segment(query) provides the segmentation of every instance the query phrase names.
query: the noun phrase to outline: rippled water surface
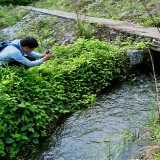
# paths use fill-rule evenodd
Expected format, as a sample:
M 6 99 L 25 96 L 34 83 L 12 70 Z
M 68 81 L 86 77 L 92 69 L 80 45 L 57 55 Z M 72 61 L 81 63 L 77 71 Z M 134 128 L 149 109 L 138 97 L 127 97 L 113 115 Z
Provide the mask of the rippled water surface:
M 49 145 L 49 149 L 38 155 L 35 160 L 108 160 L 110 156 L 114 159 L 114 157 L 119 150 L 114 146 L 121 145 L 123 141 L 123 137 L 128 130 L 132 133 L 137 132 L 147 121 L 147 114 L 150 114 L 152 109 L 152 103 L 154 103 L 155 98 L 155 94 L 154 83 L 152 77 L 148 75 L 142 75 L 133 83 L 129 82 L 125 82 L 125 83 L 108 90 L 99 97 L 94 107 L 90 109 L 78 111 L 66 120 L 55 132 L 50 140 Z M 127 159 L 134 154 L 139 150 L 141 146 L 135 145 L 130 148 L 123 151 L 119 156 L 118 160 L 123 160 Z

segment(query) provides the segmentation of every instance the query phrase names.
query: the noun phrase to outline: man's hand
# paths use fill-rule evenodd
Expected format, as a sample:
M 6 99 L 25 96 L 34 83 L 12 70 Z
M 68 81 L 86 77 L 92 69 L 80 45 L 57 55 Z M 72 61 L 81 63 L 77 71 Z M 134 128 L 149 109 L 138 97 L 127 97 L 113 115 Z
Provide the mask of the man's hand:
M 52 57 L 52 53 L 51 52 L 47 54 L 45 54 L 45 55 L 42 59 L 44 60 L 42 61 L 47 61 L 48 60 Z
M 46 56 L 47 54 L 51 54 L 52 53 L 48 50 L 47 50 L 42 54 L 42 58 Z

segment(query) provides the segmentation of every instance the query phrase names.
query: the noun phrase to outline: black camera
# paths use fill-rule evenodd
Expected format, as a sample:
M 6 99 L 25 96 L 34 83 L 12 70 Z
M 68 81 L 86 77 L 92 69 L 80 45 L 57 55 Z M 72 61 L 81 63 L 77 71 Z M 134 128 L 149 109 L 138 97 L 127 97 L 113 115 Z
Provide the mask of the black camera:
M 47 54 L 51 53 L 51 51 L 49 50 L 47 50 L 46 53 Z

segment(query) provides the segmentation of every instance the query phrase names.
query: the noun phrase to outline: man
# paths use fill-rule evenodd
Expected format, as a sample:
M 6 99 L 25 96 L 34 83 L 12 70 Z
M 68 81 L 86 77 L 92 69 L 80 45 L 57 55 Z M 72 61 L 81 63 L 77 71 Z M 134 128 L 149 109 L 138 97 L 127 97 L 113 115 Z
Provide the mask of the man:
M 39 65 L 48 60 L 52 57 L 52 55 L 48 50 L 43 53 L 45 54 L 41 54 L 34 52 L 34 50 L 37 46 L 38 48 L 38 43 L 36 39 L 32 37 L 26 37 L 26 38 L 19 40 L 15 40 L 11 43 L 15 45 L 10 45 L 4 48 L 0 53 L 0 65 L 6 65 L 4 64 L 13 65 L 18 65 L 23 64 L 27 66 L 27 67 L 31 67 Z M 17 47 L 13 46 L 16 45 Z M 35 59 L 38 58 L 38 60 Z

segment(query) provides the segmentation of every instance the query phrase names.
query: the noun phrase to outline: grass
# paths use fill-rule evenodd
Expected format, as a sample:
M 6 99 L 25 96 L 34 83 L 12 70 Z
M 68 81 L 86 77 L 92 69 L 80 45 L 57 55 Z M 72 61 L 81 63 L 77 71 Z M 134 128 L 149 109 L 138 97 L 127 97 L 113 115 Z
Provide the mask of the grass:
M 33 4 L 35 7 L 51 9 L 55 10 L 59 10 L 77 13 L 77 12 L 90 16 L 102 18 L 112 19 L 117 20 L 128 21 L 144 25 L 145 26 L 154 26 L 159 27 L 160 25 L 159 19 L 160 19 L 159 9 L 160 4 L 159 0 L 145 0 L 145 3 L 153 18 L 154 18 L 155 24 L 153 23 L 141 1 L 133 0 L 128 1 L 126 0 L 114 1 L 116 0 L 96 0 L 98 1 L 92 0 L 53 0 L 55 1 L 49 0 L 42 0 L 38 1 Z M 21 19 L 24 15 L 28 13 L 28 11 L 24 10 L 23 7 L 15 7 L 9 6 L 11 7 L 4 7 L 0 8 L 0 29 L 14 24 Z M 8 15 L 5 19 L 4 15 Z
M 148 115 L 149 127 L 151 134 L 151 136 L 154 143 L 155 141 L 155 144 L 160 144 L 159 134 L 160 132 L 160 126 L 157 115 L 157 110 L 155 104 L 152 104 L 152 111 L 151 115 Z M 154 160 L 160 160 L 160 153 L 153 153 L 153 155 L 154 155 L 156 159 Z
M 0 29 L 1 29 L 11 26 L 15 24 L 19 21 L 28 13 L 30 12 L 26 10 L 25 11 L 24 7 L 16 7 L 11 6 L 7 7 L 4 7 L 0 8 Z
M 148 14 L 145 8 L 141 2 L 141 0 L 137 1 L 138 0 L 129 0 L 131 1 L 123 0 L 118 1 L 112 0 L 101 0 L 97 1 L 91 0 L 83 1 L 85 0 L 74 1 L 64 0 L 54 0 L 56 1 L 49 0 L 43 1 L 41 0 L 36 3 L 35 2 L 35 7 L 45 8 L 59 10 L 67 11 L 77 13 L 75 12 L 80 12 L 89 16 L 99 17 L 101 18 L 114 19 L 118 20 L 129 21 L 141 24 L 147 26 L 155 26 L 148 15 Z M 158 6 L 160 6 L 159 0 L 155 0 L 151 1 L 149 0 L 145 0 L 146 5 L 149 10 L 152 11 L 157 8 L 157 12 L 153 13 L 152 14 L 156 22 L 156 26 L 160 26 L 159 22 L 160 16 L 158 13 Z

